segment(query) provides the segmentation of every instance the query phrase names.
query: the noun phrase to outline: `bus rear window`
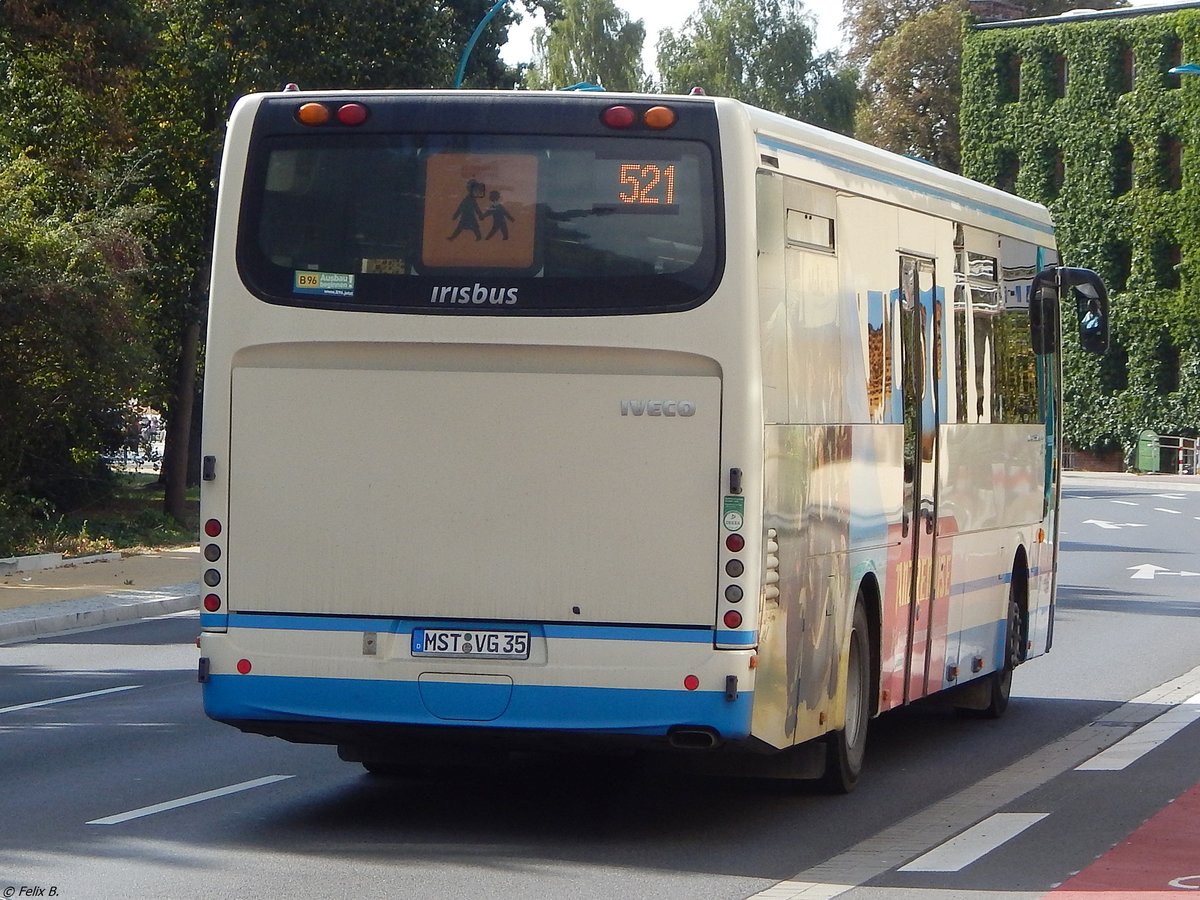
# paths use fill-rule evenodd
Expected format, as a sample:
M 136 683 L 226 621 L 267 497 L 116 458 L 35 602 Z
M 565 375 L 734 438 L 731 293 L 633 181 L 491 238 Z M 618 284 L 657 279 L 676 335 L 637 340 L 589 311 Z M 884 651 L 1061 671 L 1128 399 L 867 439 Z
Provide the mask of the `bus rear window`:
M 711 293 L 721 265 L 714 160 L 704 141 L 632 137 L 343 133 L 263 136 L 252 151 L 243 202 L 238 258 L 243 280 L 264 300 L 286 304 L 408 312 L 522 314 L 588 314 L 658 312 L 695 307 Z

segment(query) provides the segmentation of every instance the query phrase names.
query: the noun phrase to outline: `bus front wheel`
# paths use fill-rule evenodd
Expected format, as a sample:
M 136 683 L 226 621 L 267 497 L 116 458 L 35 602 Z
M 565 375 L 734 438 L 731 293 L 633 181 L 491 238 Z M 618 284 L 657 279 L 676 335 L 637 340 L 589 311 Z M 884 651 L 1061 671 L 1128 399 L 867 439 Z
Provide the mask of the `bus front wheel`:
M 844 728 L 826 735 L 826 764 L 822 784 L 827 790 L 837 793 L 848 793 L 854 789 L 862 772 L 870 714 L 871 658 L 870 636 L 866 612 L 861 599 L 856 605 L 848 647 L 845 722 Z

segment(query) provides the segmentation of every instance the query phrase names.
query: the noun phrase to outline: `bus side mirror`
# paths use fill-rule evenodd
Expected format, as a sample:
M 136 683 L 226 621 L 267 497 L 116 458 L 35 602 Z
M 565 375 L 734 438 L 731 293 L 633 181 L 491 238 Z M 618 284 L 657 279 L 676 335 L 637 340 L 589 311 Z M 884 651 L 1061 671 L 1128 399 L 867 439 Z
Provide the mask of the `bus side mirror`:
M 1092 269 L 1052 266 L 1044 269 L 1035 276 L 1032 284 L 1030 314 L 1034 348 L 1037 353 L 1051 352 L 1057 348 L 1057 336 L 1058 307 L 1064 292 L 1069 290 L 1074 300 L 1081 349 L 1089 353 L 1102 354 L 1107 351 L 1109 342 L 1109 308 L 1107 292 L 1099 276 Z M 1047 295 L 1052 299 L 1054 308 L 1044 299 Z

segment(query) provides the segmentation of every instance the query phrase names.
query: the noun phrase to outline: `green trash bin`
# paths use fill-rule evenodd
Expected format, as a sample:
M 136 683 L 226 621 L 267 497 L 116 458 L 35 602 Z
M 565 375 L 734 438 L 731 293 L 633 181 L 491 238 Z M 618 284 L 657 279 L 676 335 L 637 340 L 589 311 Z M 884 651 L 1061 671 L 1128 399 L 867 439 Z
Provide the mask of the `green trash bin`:
M 1159 435 L 1151 430 L 1143 430 L 1138 437 L 1135 464 L 1135 469 L 1140 472 L 1158 473 L 1162 471 L 1161 458 L 1161 448 Z

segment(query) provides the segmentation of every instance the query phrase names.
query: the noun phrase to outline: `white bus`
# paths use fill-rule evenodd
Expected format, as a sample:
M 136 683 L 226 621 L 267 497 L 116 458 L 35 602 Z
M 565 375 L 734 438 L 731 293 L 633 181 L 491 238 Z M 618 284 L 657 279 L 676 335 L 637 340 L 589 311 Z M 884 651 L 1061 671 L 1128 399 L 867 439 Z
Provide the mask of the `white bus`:
M 1002 713 L 1014 666 L 1051 646 L 1058 496 L 1059 300 L 1108 309 L 1102 286 L 1090 271 L 1058 267 L 1051 222 L 1041 206 L 822 130 L 722 98 L 581 93 L 393 91 L 255 94 L 239 101 L 229 124 L 219 196 L 205 370 L 201 678 L 207 715 L 246 731 L 329 745 L 373 772 L 526 749 L 666 751 L 735 774 L 823 777 L 833 789 L 850 790 L 860 775 L 869 718 L 942 691 L 958 705 Z

